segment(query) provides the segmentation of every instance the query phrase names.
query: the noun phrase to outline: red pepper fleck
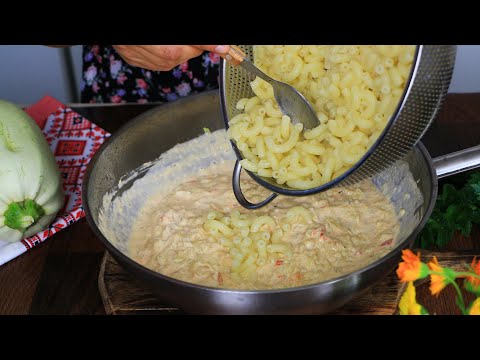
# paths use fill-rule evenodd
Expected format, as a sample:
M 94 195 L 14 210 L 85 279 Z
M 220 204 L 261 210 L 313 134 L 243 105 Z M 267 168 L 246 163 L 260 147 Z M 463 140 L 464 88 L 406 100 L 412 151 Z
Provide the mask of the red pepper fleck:
M 386 246 L 392 244 L 393 240 L 393 239 L 394 238 L 390 239 L 381 243 L 381 246 Z
M 221 273 L 219 271 L 217 278 L 218 283 L 219 285 L 223 285 L 223 278 Z
M 283 265 L 283 260 L 276 260 L 275 265 L 278 266 Z
M 292 277 L 297 280 L 299 280 L 303 278 L 303 274 L 299 273 L 297 273 L 292 276 Z

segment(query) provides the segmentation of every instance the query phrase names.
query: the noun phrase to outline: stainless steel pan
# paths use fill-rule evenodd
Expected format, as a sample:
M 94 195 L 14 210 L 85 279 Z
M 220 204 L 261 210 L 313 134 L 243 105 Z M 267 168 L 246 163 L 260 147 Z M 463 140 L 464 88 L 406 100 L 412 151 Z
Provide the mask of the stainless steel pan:
M 150 285 L 162 300 L 189 313 L 216 314 L 262 314 L 289 313 L 304 314 L 329 312 L 345 304 L 376 283 L 397 266 L 401 249 L 411 245 L 430 215 L 436 200 L 438 177 L 479 166 L 480 160 L 480 147 L 432 160 L 423 145 L 419 143 L 408 153 L 404 159 L 372 179 L 392 200 L 397 211 L 405 210 L 405 214 L 401 219 L 401 235 L 394 249 L 382 258 L 352 273 L 326 281 L 302 287 L 263 291 L 240 291 L 206 287 L 180 281 L 150 270 L 132 260 L 126 253 L 124 244 L 119 244 L 106 237 L 99 229 L 98 217 L 104 195 L 116 187 L 121 177 L 147 162 L 155 159 L 175 145 L 203 134 L 205 126 L 212 130 L 224 128 L 218 92 L 214 91 L 185 98 L 170 104 L 160 106 L 132 120 L 109 138 L 96 154 L 88 166 L 86 177 L 83 184 L 82 197 L 87 219 L 91 227 L 113 256 L 124 268 Z M 130 181 L 118 190 L 119 194 L 131 185 Z

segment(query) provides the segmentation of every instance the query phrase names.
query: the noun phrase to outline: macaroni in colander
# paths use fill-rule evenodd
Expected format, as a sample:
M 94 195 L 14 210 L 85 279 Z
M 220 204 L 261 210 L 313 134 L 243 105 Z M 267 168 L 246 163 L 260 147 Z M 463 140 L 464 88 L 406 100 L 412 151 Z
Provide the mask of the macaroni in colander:
M 253 49 L 255 65 L 274 79 L 290 84 L 298 90 L 310 101 L 317 113 L 320 123 L 318 127 L 304 131 L 301 123 L 293 124 L 288 116 L 283 115 L 275 101 L 272 86 L 257 77 L 250 85 L 256 97 L 239 99 L 236 107 L 240 112 L 229 121 L 228 133 L 243 154 L 242 167 L 261 176 L 274 179 L 277 184 L 285 184 L 294 189 L 310 189 L 331 181 L 352 167 L 368 150 L 385 128 L 403 93 L 414 58 L 415 46 L 411 45 L 265 45 L 255 45 Z

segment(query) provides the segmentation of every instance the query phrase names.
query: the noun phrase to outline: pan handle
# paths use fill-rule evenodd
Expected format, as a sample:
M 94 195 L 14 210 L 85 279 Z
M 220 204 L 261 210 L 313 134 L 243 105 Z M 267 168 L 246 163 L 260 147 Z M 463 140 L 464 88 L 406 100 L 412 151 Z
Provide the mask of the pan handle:
M 437 157 L 433 159 L 433 164 L 436 170 L 437 178 L 441 178 L 449 176 L 466 171 L 474 169 L 480 167 L 480 145 L 445 155 Z
M 238 159 L 237 158 L 235 165 L 232 179 L 232 183 L 234 194 L 237 200 L 243 207 L 251 210 L 260 208 L 266 205 L 276 198 L 278 194 L 273 193 L 266 199 L 259 203 L 252 203 L 247 200 L 242 192 L 240 184 L 240 178 L 242 167 Z

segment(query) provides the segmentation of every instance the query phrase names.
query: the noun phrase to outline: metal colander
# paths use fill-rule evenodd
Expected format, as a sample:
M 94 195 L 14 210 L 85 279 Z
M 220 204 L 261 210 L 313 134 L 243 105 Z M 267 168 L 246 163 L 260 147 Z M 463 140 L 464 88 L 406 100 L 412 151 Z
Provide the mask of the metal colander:
M 456 46 L 450 45 L 417 45 L 416 51 L 409 79 L 403 95 L 397 107 L 382 134 L 363 157 L 352 167 L 339 177 L 327 183 L 315 188 L 304 190 L 293 189 L 285 185 L 278 185 L 274 179 L 261 177 L 252 172 L 246 171 L 257 183 L 271 190 L 274 194 L 262 202 L 255 204 L 249 202 L 244 196 L 240 187 L 240 179 L 241 167 L 238 160 L 235 166 L 233 177 L 233 189 L 239 203 L 243 206 L 250 209 L 258 208 L 273 200 L 279 194 L 294 196 L 304 196 L 318 193 L 336 185 L 349 185 L 374 176 L 405 156 L 421 138 L 433 120 L 448 90 L 452 75 L 456 56 Z M 249 84 L 255 78 L 240 66 L 235 67 L 222 60 L 220 68 L 220 92 L 224 121 L 227 129 L 229 120 L 240 112 L 236 107 L 236 103 L 242 98 L 255 96 Z M 239 45 L 251 61 L 253 61 L 253 45 Z M 232 146 L 239 160 L 243 159 L 241 153 L 232 140 Z

